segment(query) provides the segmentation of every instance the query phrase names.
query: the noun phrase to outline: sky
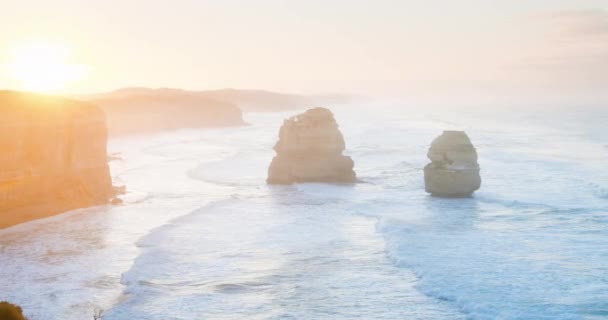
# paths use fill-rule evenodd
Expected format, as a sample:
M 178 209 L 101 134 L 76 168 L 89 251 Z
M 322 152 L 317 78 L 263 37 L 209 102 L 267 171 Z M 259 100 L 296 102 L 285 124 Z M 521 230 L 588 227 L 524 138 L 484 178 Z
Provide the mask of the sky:
M 15 58 L 13 49 L 24 43 L 44 41 L 63 44 L 69 51 L 69 62 L 83 67 L 83 75 L 61 90 L 70 93 L 93 93 L 127 86 L 174 87 L 189 89 L 212 89 L 225 88 L 262 89 L 298 93 L 350 93 L 435 99 L 488 101 L 499 100 L 535 100 L 545 102 L 599 103 L 608 102 L 608 6 L 607 0 L 516 0 L 500 1 L 478 0 L 301 0 L 139 0 L 52 0 L 2 0 L 0 17 L 0 88 L 20 89 L 20 83 L 8 67 Z

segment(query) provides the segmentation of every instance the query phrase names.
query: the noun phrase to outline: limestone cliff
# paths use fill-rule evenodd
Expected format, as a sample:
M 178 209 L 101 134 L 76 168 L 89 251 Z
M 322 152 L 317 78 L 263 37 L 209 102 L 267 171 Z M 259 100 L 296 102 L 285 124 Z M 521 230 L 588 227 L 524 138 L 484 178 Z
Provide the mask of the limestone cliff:
M 0 91 L 0 228 L 78 208 L 107 203 L 114 193 L 107 161 L 107 130 L 103 111 L 93 105 L 56 97 L 7 91 Z
M 424 168 L 425 186 L 426 191 L 437 196 L 455 197 L 468 196 L 480 188 L 481 184 L 480 169 L 478 162 L 478 156 L 475 148 L 466 133 L 462 131 L 444 131 L 443 134 L 436 138 L 432 143 L 427 156 L 432 162 Z
M 350 157 L 342 155 L 345 145 L 344 139 L 331 111 L 325 108 L 315 108 L 308 110 L 304 113 L 285 120 L 279 132 L 279 139 L 274 148 L 277 154 L 272 161 L 269 168 L 267 182 L 271 184 L 287 184 L 301 182 L 321 182 L 352 183 L 356 181 L 356 175 L 353 169 L 354 163 Z

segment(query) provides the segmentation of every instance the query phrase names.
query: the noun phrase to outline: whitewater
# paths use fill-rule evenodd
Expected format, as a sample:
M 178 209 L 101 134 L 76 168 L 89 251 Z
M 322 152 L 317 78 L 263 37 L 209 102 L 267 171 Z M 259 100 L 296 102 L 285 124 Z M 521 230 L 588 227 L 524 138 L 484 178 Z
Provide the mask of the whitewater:
M 192 129 L 110 140 L 111 169 L 116 184 L 127 185 L 124 205 L 87 208 L 0 231 L 0 299 L 20 304 L 30 319 L 92 319 L 95 310 L 104 310 L 104 319 L 583 319 L 608 319 L 608 136 L 605 132 L 608 111 L 600 108 L 492 108 L 409 108 L 401 106 L 350 105 L 332 108 L 346 140 L 346 154 L 353 158 L 360 183 L 353 185 L 309 184 L 270 187 L 264 183 L 282 119 L 299 111 L 279 113 L 245 113 L 248 126 L 216 129 Z M 430 141 L 447 129 L 466 130 L 478 150 L 483 181 L 481 189 L 470 199 L 441 199 L 425 195 L 422 174 Z

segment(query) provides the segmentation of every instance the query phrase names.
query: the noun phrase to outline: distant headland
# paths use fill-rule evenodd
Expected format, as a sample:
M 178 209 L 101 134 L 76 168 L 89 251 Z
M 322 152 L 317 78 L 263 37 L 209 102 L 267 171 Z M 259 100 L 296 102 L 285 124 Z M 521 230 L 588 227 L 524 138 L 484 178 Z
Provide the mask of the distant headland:
M 355 96 L 337 94 L 319 95 L 305 95 L 289 94 L 260 90 L 247 90 L 229 89 L 198 91 L 193 91 L 171 88 L 160 88 L 131 87 L 115 90 L 110 92 L 76 97 L 99 106 L 106 112 L 108 120 L 108 128 L 110 136 L 119 136 L 129 134 L 145 133 L 186 128 L 203 128 L 245 125 L 242 112 L 277 112 L 307 108 L 318 103 L 328 102 L 337 103 L 349 103 Z

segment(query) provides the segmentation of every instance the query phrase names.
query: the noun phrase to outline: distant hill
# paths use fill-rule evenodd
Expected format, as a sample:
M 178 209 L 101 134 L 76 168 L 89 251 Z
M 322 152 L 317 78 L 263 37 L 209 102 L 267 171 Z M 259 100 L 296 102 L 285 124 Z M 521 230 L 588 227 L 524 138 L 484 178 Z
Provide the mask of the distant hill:
M 246 90 L 228 89 L 201 91 L 193 91 L 171 88 L 160 88 L 128 87 L 106 93 L 77 97 L 80 99 L 88 101 L 100 106 L 107 114 L 109 131 L 111 135 L 119 135 L 150 132 L 183 128 L 216 127 L 239 125 L 243 125 L 242 112 L 276 112 L 322 106 L 332 105 L 350 102 L 355 96 L 343 95 L 303 95 L 279 93 L 261 90 Z
M 249 112 L 273 112 L 314 107 L 315 106 L 326 106 L 329 104 L 342 104 L 352 102 L 353 100 L 363 98 L 354 95 L 342 94 L 306 95 L 280 93 L 262 90 L 250 90 L 228 89 L 193 91 L 171 88 L 162 88 L 128 87 L 105 93 L 81 97 L 87 100 L 92 100 L 112 98 L 120 98 L 145 95 L 157 97 L 187 95 L 210 99 L 220 102 L 227 102 L 237 105 L 242 111 Z
M 222 90 L 200 91 L 198 93 L 220 101 L 226 101 L 238 105 L 241 110 L 248 112 L 273 112 L 312 107 L 318 102 L 311 97 L 302 95 L 278 93 L 267 91 L 257 90 L 220 89 Z
M 335 104 L 342 104 L 351 102 L 357 98 L 353 95 L 339 94 L 313 95 L 303 95 L 279 93 L 261 90 L 248 90 L 226 89 L 220 89 L 222 90 L 200 91 L 200 93 L 218 100 L 231 102 L 237 104 L 244 112 L 272 112 L 316 107 L 321 106 L 329 106 Z
M 159 89 L 129 88 L 115 91 L 105 94 L 84 97 L 80 97 L 99 106 L 106 112 L 109 132 L 112 136 L 172 130 L 183 128 L 197 128 L 235 126 L 245 124 L 242 117 L 242 111 L 233 103 L 215 100 L 207 96 L 192 92 L 175 89 Z

